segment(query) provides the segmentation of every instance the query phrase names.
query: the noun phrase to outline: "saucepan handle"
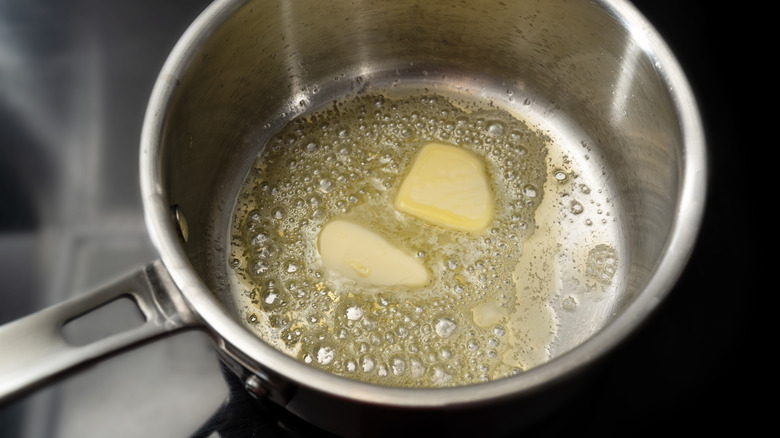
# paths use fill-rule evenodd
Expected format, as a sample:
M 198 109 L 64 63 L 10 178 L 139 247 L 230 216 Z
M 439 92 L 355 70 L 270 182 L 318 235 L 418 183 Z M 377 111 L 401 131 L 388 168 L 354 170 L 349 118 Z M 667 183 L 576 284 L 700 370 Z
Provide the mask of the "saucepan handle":
M 49 307 L 0 327 L 0 403 L 17 396 L 69 371 L 130 348 L 182 329 L 198 327 L 199 322 L 170 277 L 162 262 L 155 261 L 132 273 L 92 292 Z M 142 313 L 144 321 L 132 328 L 83 345 L 70 342 L 62 330 L 68 323 L 101 307 L 121 298 L 131 299 Z

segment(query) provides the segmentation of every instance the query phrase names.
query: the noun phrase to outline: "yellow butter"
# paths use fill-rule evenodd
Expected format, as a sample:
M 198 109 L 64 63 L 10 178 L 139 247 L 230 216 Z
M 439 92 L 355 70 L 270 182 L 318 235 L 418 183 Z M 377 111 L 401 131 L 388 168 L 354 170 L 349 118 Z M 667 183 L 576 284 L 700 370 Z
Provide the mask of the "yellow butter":
M 423 264 L 386 240 L 381 236 L 356 223 L 345 220 L 337 219 L 325 225 L 320 233 L 318 245 L 321 258 L 326 268 L 355 281 L 382 286 L 420 286 L 430 281 L 430 274 Z
M 402 182 L 394 203 L 396 209 L 437 225 L 470 232 L 482 231 L 492 222 L 495 208 L 487 174 L 483 162 L 472 153 L 456 146 L 438 143 L 428 143 L 416 156 L 409 172 Z

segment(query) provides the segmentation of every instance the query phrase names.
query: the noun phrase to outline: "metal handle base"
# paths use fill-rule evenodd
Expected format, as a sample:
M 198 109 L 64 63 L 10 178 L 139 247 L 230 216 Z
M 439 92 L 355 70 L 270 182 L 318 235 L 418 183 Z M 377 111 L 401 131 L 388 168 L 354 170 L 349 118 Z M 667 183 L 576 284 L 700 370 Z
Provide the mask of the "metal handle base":
M 16 397 L 69 371 L 127 349 L 186 328 L 193 328 L 199 325 L 198 320 L 189 308 L 160 261 L 156 261 L 131 274 L 88 294 L 74 298 L 4 325 L 0 327 L 0 403 Z M 67 323 L 121 297 L 129 298 L 137 305 L 144 317 L 144 322 L 135 327 L 83 345 L 72 345 L 63 334 L 63 328 Z

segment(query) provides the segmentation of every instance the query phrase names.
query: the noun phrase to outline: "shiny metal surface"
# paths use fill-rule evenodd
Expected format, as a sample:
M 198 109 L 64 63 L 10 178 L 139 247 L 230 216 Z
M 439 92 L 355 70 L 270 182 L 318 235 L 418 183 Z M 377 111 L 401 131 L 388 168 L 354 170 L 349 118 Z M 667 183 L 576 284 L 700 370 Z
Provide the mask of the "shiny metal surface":
M 738 277 L 747 278 L 743 265 L 732 260 L 726 267 L 723 257 L 712 257 L 717 251 L 744 254 L 747 247 L 719 231 L 734 221 L 734 209 L 726 208 L 735 194 L 726 177 L 716 180 L 719 196 L 713 197 L 717 216 L 709 215 L 703 244 L 669 302 L 662 305 L 658 317 L 630 343 L 612 354 L 605 371 L 583 395 L 575 398 L 549 421 L 524 435 L 558 436 L 575 431 L 597 431 L 603 436 L 616 436 L 621 425 L 641 423 L 649 430 L 665 430 L 671 418 L 678 430 L 697 430 L 711 423 L 712 414 L 726 413 L 721 424 L 744 418 L 730 403 L 718 402 L 733 393 L 742 394 L 742 386 L 722 377 L 734 370 L 729 359 L 743 354 L 742 346 L 735 346 L 744 335 L 745 301 L 720 291 L 732 291 Z M 139 22 L 148 23 L 150 30 L 162 21 L 170 26 L 172 16 L 187 10 L 193 16 L 201 9 L 190 4 L 151 8 L 142 12 L 106 1 L 101 8 L 90 2 L 77 2 L 67 15 L 55 8 L 28 13 L 45 2 L 31 2 L 1 12 L 16 27 L 27 29 L 20 41 L 29 43 L 38 32 L 45 35 L 72 35 L 76 29 L 97 30 L 92 37 L 102 36 L 99 47 L 92 46 L 97 57 L 111 60 L 115 68 L 91 70 L 102 62 L 74 70 L 55 81 L 48 80 L 53 72 L 69 71 L 67 59 L 83 59 L 83 47 L 94 38 L 64 38 L 54 47 L 43 44 L 23 44 L 18 53 L 35 61 L 12 65 L 17 75 L 7 75 L 9 64 L 3 59 L 2 99 L 0 125 L 12 141 L 17 139 L 18 127 L 11 127 L 10 121 L 35 119 L 32 131 L 44 133 L 58 127 L 68 138 L 85 127 L 103 131 L 93 148 L 81 146 L 75 141 L 51 154 L 42 153 L 20 159 L 7 140 L 3 151 L 12 170 L 26 169 L 30 162 L 48 169 L 66 167 L 55 155 L 60 154 L 81 158 L 92 156 L 89 151 L 98 151 L 100 156 L 114 156 L 106 161 L 116 166 L 131 167 L 118 151 L 118 145 L 135 143 L 132 126 L 138 120 L 128 108 L 142 107 L 145 100 L 143 81 L 138 80 L 112 93 L 125 96 L 121 103 L 108 103 L 100 117 L 85 118 L 82 125 L 66 119 L 60 97 L 84 94 L 75 93 L 76 85 L 88 83 L 84 78 L 101 77 L 102 81 L 89 82 L 85 89 L 102 91 L 101 83 L 118 81 L 127 85 L 127 79 L 143 75 L 139 63 L 147 66 L 145 71 L 153 76 L 157 67 L 151 68 L 154 56 L 129 56 L 139 47 L 146 47 L 160 61 L 169 48 L 162 33 L 146 32 L 144 37 L 138 36 Z M 42 391 L 21 403 L 0 407 L 0 430 L 11 436 L 117 436 L 138 436 L 133 431 L 167 428 L 169 436 L 187 436 L 187 426 L 177 428 L 175 417 L 162 413 L 173 404 L 196 414 L 200 411 L 203 421 L 221 398 L 221 394 L 211 394 L 217 397 L 192 397 L 193 384 L 210 385 L 205 377 L 188 381 L 192 368 L 167 366 L 158 357 L 178 358 L 177 362 L 199 363 L 198 355 L 186 352 L 198 351 L 197 342 L 153 344 L 139 351 L 143 355 L 136 361 L 132 353 L 113 360 L 99 369 L 86 371 L 81 378 L 71 378 L 56 388 Z M 94 284 L 99 277 L 112 278 L 122 266 L 133 266 L 150 259 L 148 250 L 143 241 L 144 227 L 106 226 L 105 214 L 94 214 L 96 210 L 107 210 L 104 192 L 122 192 L 128 186 L 124 178 L 112 176 L 122 172 L 103 172 L 100 178 L 90 178 L 74 159 L 69 177 L 42 176 L 39 186 L 48 187 L 46 179 L 68 182 L 57 189 L 32 190 L 34 200 L 53 199 L 62 204 L 72 202 L 71 197 L 63 201 L 61 192 L 80 193 L 79 187 L 86 187 L 89 194 L 78 204 L 75 223 L 91 217 L 90 223 L 111 230 L 122 228 L 128 238 L 110 240 L 124 243 L 92 246 L 95 241 L 109 240 L 103 235 L 54 253 L 67 255 L 47 264 L 47 275 L 30 277 L 24 268 L 38 264 L 37 244 L 41 234 L 35 220 L 30 219 L 25 208 L 16 209 L 7 222 L 8 210 L 3 210 L 2 265 L 0 276 L 6 283 L 1 290 L 6 305 L 0 308 L 3 322 L 22 315 L 44 303 L 58 302 L 71 291 L 80 292 Z M 695 88 L 704 101 L 704 112 L 712 142 L 718 146 L 715 166 L 720 177 L 739 175 L 743 164 L 742 155 L 730 153 L 727 166 L 722 152 L 733 137 L 733 130 L 728 123 L 739 119 L 728 105 L 722 105 L 712 84 L 732 70 L 720 63 L 716 69 L 709 55 L 715 51 L 710 42 L 719 40 L 720 33 L 712 32 L 722 15 L 713 8 L 699 5 L 639 1 L 640 10 L 652 12 L 651 21 L 662 24 L 661 31 L 675 36 L 673 48 L 683 54 L 683 64 L 693 75 Z M 227 412 L 220 413 L 220 420 L 229 426 L 220 436 L 266 435 L 271 436 L 318 436 L 317 431 L 309 429 L 303 434 L 281 425 L 287 421 L 276 414 L 266 417 L 263 409 L 247 409 L 239 390 L 232 399 L 234 416 Z M 28 295 L 18 291 L 40 291 L 36 283 L 58 283 L 63 275 L 51 275 L 51 267 L 61 274 L 69 271 L 73 264 L 83 267 L 86 262 L 94 274 L 83 275 L 78 268 L 74 279 L 48 293 Z M 49 111 L 60 116 L 44 121 L 27 111 L 28 105 L 8 104 L 19 96 L 26 96 L 35 106 L 60 102 Z M 27 184 L 6 186 L 4 177 L 0 185 L 5 205 L 19 205 L 16 194 L 30 195 Z M 8 93 L 9 78 L 26 75 L 26 82 L 41 87 L 36 93 L 23 87 Z M 58 214 L 50 214 L 47 221 L 54 230 L 67 230 Z M 101 403 L 95 387 L 102 387 L 113 403 Z M 111 119 L 109 124 L 126 126 L 116 133 L 97 122 Z M 710 274 L 713 270 L 724 273 L 714 284 Z M 131 207 L 123 213 L 140 216 L 139 210 Z M 159 380 L 139 371 L 145 370 L 163 376 Z M 710 335 L 714 326 L 719 336 L 716 344 Z M 12 417 L 28 424 L 37 426 L 19 427 Z M 676 358 L 674 368 L 667 366 L 669 356 Z M 172 29 L 168 45 L 179 36 Z M 130 58 L 139 71 L 126 67 Z M 182 26 L 191 18 L 177 17 Z M 703 411 L 691 410 L 690 406 L 704 406 Z M 99 190 L 93 180 L 106 184 Z M 102 422 L 96 417 L 111 418 L 111 422 Z M 7 49 L 9 40 L 4 38 L 2 48 Z M 18 223 L 25 224 L 21 231 L 16 231 Z M 177 397 L 176 392 L 184 392 L 187 396 Z M 147 395 L 152 392 L 156 395 L 152 401 Z M 147 409 L 153 408 L 158 412 L 157 416 Z M 65 263 L 73 257 L 80 261 Z M 107 203 L 117 204 L 117 197 Z M 100 268 L 102 273 L 94 273 L 94 268 Z M 129 193 L 130 205 L 135 196 Z M 43 409 L 33 408 L 42 405 L 50 407 Z M 134 397 L 129 395 L 135 391 L 140 395 Z M 48 69 L 32 68 L 47 65 Z M 727 314 L 728 318 L 712 317 Z M 706 419 L 698 412 L 707 412 Z M 93 256 L 79 256 L 85 252 Z M 747 398 L 736 396 L 734 400 Z
M 356 9 L 351 2 L 221 2 L 216 2 L 189 28 L 164 66 L 151 98 L 142 134 L 142 192 L 150 235 L 177 285 L 209 329 L 225 340 L 222 350 L 244 367 L 267 376 L 272 388 L 289 384 L 295 389 L 288 393 L 271 391 L 271 395 L 306 420 L 346 435 L 366 433 L 377 418 L 392 422 L 384 433 L 397 433 L 431 415 L 429 408 L 452 414 L 427 423 L 430 427 L 463 429 L 474 425 L 462 420 L 466 411 L 493 420 L 524 394 L 558 385 L 596 360 L 628 336 L 663 300 L 685 265 L 693 247 L 703 211 L 707 180 L 704 137 L 696 103 L 683 73 L 661 38 L 628 2 L 529 2 L 452 4 L 448 2 L 365 4 Z M 329 375 L 274 351 L 242 326 L 225 293 L 226 230 L 237 189 L 252 160 L 275 128 L 294 116 L 344 94 L 357 92 L 371 84 L 436 88 L 499 100 L 508 88 L 517 99 L 536 101 L 526 112 L 556 130 L 572 148 L 587 144 L 620 203 L 615 214 L 622 229 L 621 255 L 627 262 L 626 273 L 613 306 L 592 319 L 561 326 L 563 340 L 580 332 L 593 333 L 578 346 L 567 346 L 549 363 L 505 380 L 436 391 L 372 386 Z M 182 247 L 169 216 L 173 204 L 187 215 L 190 238 Z M 346 423 L 337 411 L 347 411 L 358 418 Z M 511 425 L 487 421 L 499 430 Z M 400 414 L 393 408 L 418 409 Z
M 78 296 L 2 326 L 0 333 L 0 344 L 6 354 L 0 365 L 0 403 L 15 397 L 30 386 L 48 381 L 62 372 L 81 364 L 103 359 L 110 354 L 118 353 L 140 342 L 145 342 L 192 324 L 196 318 L 176 294 L 160 294 L 155 291 L 176 289 L 160 262 L 148 266 L 144 269 L 87 294 Z M 64 330 L 70 321 L 122 299 L 128 299 L 141 310 L 141 317 L 137 324 L 126 327 L 116 333 L 107 333 L 103 336 L 76 338 Z

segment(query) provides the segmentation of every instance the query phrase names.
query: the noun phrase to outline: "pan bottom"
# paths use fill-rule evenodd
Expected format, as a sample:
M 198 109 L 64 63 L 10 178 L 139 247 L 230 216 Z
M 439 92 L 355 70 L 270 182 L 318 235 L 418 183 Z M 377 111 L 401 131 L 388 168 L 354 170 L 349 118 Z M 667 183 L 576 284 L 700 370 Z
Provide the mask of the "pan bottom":
M 475 383 L 516 374 L 550 360 L 585 341 L 613 317 L 625 280 L 619 204 L 598 145 L 553 106 L 524 89 L 513 89 L 471 76 L 453 80 L 453 75 L 398 75 L 388 82 L 379 74 L 351 81 L 360 91 L 341 94 L 325 86 L 312 88 L 324 91 L 319 105 L 312 105 L 316 96 L 297 97 L 299 106 L 309 108 L 257 146 L 258 156 L 238 196 L 230 233 L 233 246 L 225 260 L 233 305 L 246 325 L 271 345 L 314 366 L 352 378 L 397 386 L 448 386 Z M 453 144 L 476 154 L 486 161 L 498 208 L 494 223 L 480 233 L 463 233 L 432 226 L 393 210 L 392 201 L 416 151 L 423 145 L 432 141 Z M 397 243 L 432 271 L 434 280 L 425 288 L 375 287 L 339 277 L 322 266 L 317 247 L 318 233 L 330 219 L 349 217 Z

